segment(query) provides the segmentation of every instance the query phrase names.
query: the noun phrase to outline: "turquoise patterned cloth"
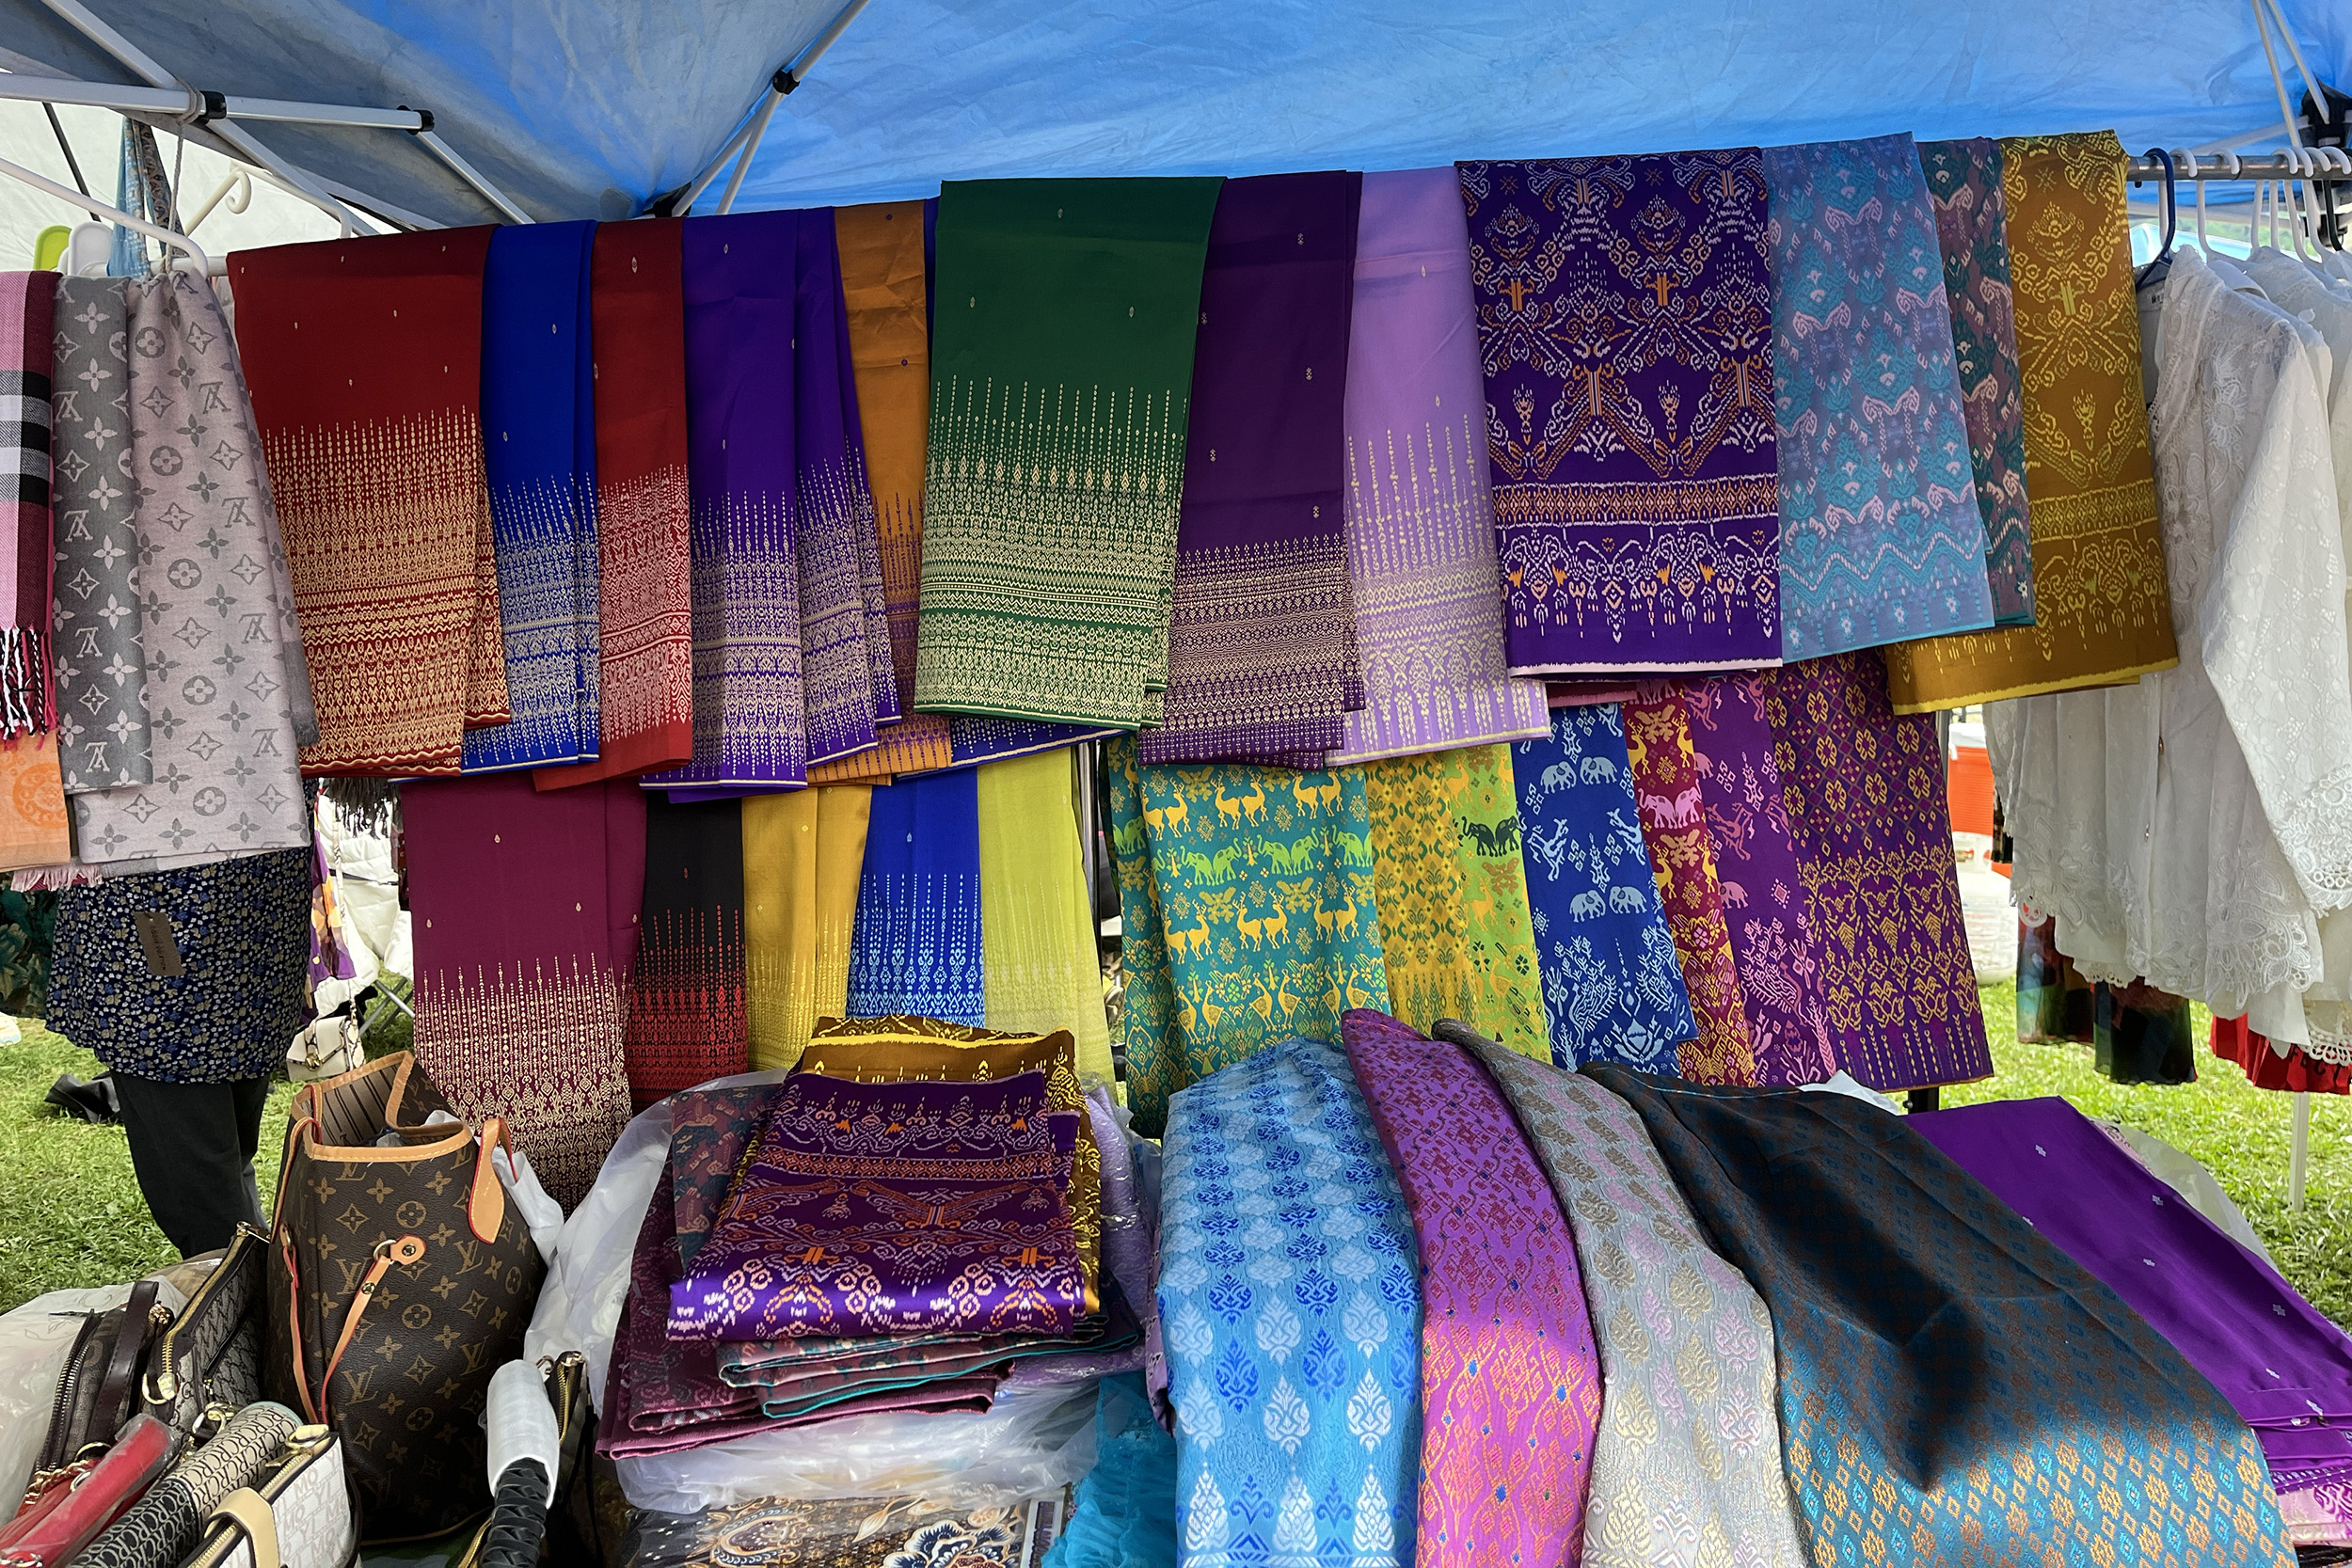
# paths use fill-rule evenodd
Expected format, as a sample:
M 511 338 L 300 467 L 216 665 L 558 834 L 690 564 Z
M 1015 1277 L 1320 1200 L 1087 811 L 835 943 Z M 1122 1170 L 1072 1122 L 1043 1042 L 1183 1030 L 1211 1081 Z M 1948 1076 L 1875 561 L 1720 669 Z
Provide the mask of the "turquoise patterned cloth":
M 1159 1298 L 1177 1425 L 1176 1527 L 1184 1568 L 1237 1568 L 1331 1562 L 1357 1568 L 1408 1568 L 1415 1560 L 1421 1317 L 1415 1229 L 1343 1051 L 1330 1043 L 1291 1038 L 1175 1095 L 1166 1139 Z
M 1602 1059 L 1661 1072 L 1673 1072 L 1677 1044 L 1696 1037 L 1696 1024 L 1641 831 L 1620 706 L 1609 704 L 1554 709 L 1549 738 L 1514 743 L 1513 771 L 1519 784 L 1520 841 L 1554 1059 L 1563 1068 Z
M 1960 397 L 1941 247 L 1932 206 L 1912 136 L 1765 149 L 1772 273 L 1772 366 L 1777 441 L 1783 654 L 1790 661 L 1992 626 L 1986 533 Z

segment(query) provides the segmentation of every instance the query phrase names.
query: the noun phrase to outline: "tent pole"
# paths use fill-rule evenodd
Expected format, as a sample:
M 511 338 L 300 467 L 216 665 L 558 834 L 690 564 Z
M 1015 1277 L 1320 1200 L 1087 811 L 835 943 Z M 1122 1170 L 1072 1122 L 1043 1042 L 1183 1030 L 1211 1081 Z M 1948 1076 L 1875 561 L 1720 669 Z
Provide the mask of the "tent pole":
M 763 102 L 748 129 L 748 135 L 717 209 L 721 215 L 730 212 L 762 140 L 776 105 L 782 101 L 779 95 L 771 93 Z
M 41 0 L 44 5 L 153 87 L 173 88 L 196 98 L 189 87 L 78 0 Z M 308 176 L 278 157 L 238 125 L 221 122 L 206 126 L 209 133 L 252 162 L 278 173 L 293 183 L 295 193 L 334 217 L 350 232 L 363 233 L 368 231 L 356 214 Z
M 416 140 L 514 223 L 530 224 L 534 220 L 514 202 L 437 135 L 433 128 L 432 116 L 426 114 L 423 127 L 413 133 Z
M 2291 1212 L 2299 1213 L 2304 1211 L 2308 1169 L 2311 1119 L 2311 1098 L 2308 1091 L 2297 1091 L 2294 1097 L 2292 1143 L 2290 1158 L 2288 1201 Z
M 776 104 L 800 86 L 813 66 L 864 9 L 869 0 L 850 0 L 810 44 L 771 76 L 768 93 L 698 175 L 666 207 L 671 214 L 683 216 L 748 140 L 750 147 L 739 160 L 718 211 L 729 211 Z

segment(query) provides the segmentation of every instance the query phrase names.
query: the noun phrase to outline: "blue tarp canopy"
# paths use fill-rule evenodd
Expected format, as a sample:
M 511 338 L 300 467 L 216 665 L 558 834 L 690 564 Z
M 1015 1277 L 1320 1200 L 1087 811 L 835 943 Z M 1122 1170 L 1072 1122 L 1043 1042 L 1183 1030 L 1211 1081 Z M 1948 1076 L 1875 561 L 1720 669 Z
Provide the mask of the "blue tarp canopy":
M 2282 117 L 2249 0 L 1666 0 L 1641 8 L 1497 0 L 873 0 L 773 118 L 738 206 L 787 206 L 930 194 L 943 179 L 986 176 L 1184 174 L 1422 166 L 1462 157 L 1563 155 L 1816 139 L 1907 130 L 1925 137 L 2115 127 L 2130 148 L 2189 147 L 2277 125 Z M 835 0 L 90 0 L 89 8 L 195 88 L 238 95 L 433 110 L 438 134 L 537 218 L 625 217 L 693 178 L 742 122 L 775 69 L 803 49 L 839 8 Z M 437 222 L 488 221 L 490 207 L 401 132 L 252 124 L 273 152 Z M 136 79 L 40 0 L 0 0 L 0 66 L 119 85 Z M 2285 18 L 2313 73 L 2331 86 L 2352 83 L 2352 7 L 2342 0 L 2282 0 Z M 2281 53 L 2290 95 L 2300 100 L 2301 77 Z

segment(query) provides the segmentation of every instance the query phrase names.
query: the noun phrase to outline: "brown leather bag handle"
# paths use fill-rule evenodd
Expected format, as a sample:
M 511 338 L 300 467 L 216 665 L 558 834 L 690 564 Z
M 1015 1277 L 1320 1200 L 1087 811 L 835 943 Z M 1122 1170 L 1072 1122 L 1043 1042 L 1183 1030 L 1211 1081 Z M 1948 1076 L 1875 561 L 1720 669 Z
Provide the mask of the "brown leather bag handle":
M 421 1260 L 426 1251 L 424 1241 L 414 1235 L 405 1235 L 396 1240 L 380 1241 L 373 1250 L 373 1261 L 358 1288 L 340 1334 L 321 1376 L 318 1403 L 320 1425 L 326 1422 L 331 1378 L 344 1354 L 358 1333 L 365 1312 L 384 1275 L 396 1263 L 408 1267 Z
M 469 1226 L 477 1240 L 486 1244 L 496 1242 L 504 1218 L 505 1194 L 491 1159 L 492 1148 L 503 1145 L 513 1159 L 511 1137 L 503 1118 L 494 1116 L 485 1121 L 480 1139 L 476 1169 L 468 1200 Z
M 149 1343 L 159 1286 L 153 1279 L 142 1279 L 133 1287 L 114 1345 L 108 1356 L 93 1415 L 97 1427 L 84 1434 L 86 1442 L 111 1443 L 130 1417 L 142 1354 Z

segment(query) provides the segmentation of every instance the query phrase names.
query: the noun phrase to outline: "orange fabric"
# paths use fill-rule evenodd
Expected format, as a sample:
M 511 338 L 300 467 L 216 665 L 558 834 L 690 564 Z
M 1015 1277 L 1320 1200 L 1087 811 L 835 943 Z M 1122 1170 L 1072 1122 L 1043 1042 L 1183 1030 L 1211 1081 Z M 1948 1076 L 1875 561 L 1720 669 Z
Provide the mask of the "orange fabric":
M 53 864 L 69 860 L 72 854 L 67 807 L 62 790 L 60 764 L 54 735 L 40 734 L 0 745 L 0 870 Z

